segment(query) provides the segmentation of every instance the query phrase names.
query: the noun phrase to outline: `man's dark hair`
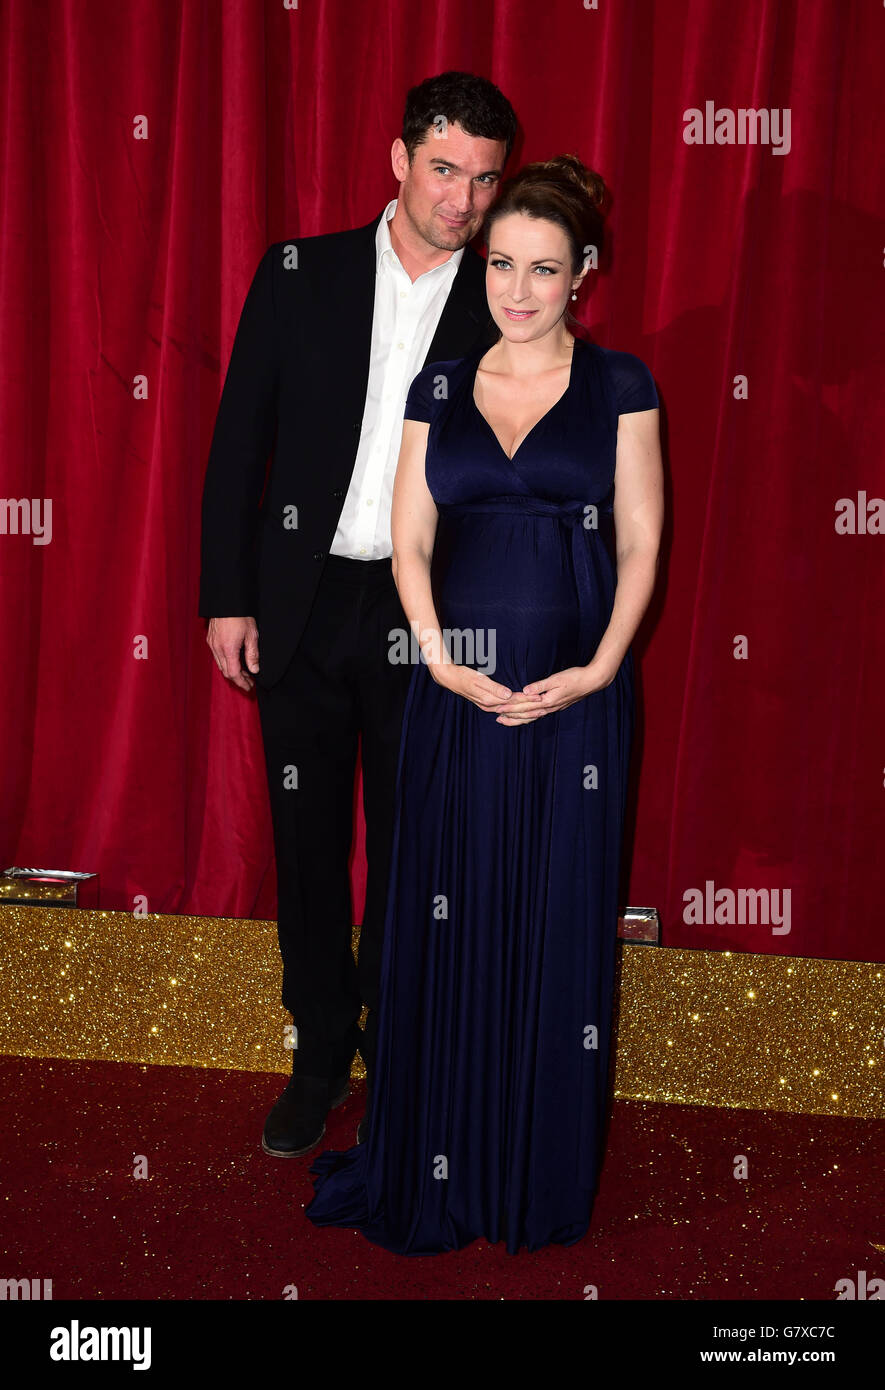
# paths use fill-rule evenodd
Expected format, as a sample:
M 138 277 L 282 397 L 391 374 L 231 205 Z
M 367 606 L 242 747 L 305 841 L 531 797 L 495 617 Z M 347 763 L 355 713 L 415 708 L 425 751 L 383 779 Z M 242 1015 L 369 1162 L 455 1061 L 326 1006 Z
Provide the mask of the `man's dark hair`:
M 407 92 L 401 137 L 407 149 L 409 162 L 413 160 L 415 149 L 427 139 L 428 130 L 443 116 L 448 123 L 458 123 L 468 135 L 505 142 L 505 164 L 510 155 L 517 131 L 517 119 L 512 107 L 501 91 L 488 79 L 465 72 L 447 71 L 424 81 Z

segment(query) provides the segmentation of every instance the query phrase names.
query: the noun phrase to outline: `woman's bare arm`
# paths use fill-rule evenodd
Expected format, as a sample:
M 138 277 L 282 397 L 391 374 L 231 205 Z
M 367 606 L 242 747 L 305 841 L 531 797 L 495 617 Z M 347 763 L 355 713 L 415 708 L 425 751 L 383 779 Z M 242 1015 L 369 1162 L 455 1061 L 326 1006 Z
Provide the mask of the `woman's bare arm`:
M 430 570 L 439 516 L 425 479 L 425 458 L 429 425 L 424 422 L 406 419 L 404 425 L 392 500 L 391 525 L 393 548 L 392 570 L 402 606 L 434 680 L 486 709 L 496 707 L 508 698 L 510 689 L 471 668 L 453 664 L 446 649 L 432 595 Z
M 593 667 L 614 679 L 651 599 L 657 577 L 664 508 L 662 463 L 659 432 L 659 408 L 625 414 L 619 417 L 615 479 L 614 512 L 617 566 L 617 586 L 611 618 L 591 662 Z

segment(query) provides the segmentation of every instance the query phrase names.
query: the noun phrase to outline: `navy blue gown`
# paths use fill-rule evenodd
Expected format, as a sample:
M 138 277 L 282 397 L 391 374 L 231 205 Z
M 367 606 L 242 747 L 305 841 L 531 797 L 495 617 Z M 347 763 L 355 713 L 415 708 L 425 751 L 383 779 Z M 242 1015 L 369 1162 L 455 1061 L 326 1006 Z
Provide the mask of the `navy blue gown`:
M 347 1150 L 322 1152 L 312 1165 L 315 1191 L 306 1213 L 315 1224 L 352 1227 L 391 1252 L 419 1255 L 460 1248 L 477 1238 L 505 1242 L 509 1253 L 579 1240 L 588 1229 L 602 1158 L 610 1042 L 620 849 L 633 720 L 632 652 L 628 652 L 613 683 L 559 712 L 513 728 L 435 682 L 422 660 L 415 665 L 405 705 L 379 1005 L 377 1052 L 367 1143 Z M 476 368 L 485 351 L 424 367 L 411 384 L 404 416 L 430 423 L 424 470 L 440 517 L 430 574 L 441 628 L 461 635 L 460 662 L 478 667 L 516 692 L 532 681 L 590 660 L 611 616 L 616 580 L 612 508 L 618 415 L 658 406 L 649 368 L 636 356 L 575 339 L 568 387 L 509 459 L 473 399 Z M 471 657 L 468 636 L 480 632 Z

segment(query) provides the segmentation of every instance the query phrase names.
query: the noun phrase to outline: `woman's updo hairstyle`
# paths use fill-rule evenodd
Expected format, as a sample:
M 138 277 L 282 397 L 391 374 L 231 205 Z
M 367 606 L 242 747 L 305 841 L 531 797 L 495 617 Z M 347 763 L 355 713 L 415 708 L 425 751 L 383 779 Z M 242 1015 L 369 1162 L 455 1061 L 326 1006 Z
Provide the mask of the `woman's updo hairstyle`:
M 484 223 L 484 241 L 488 248 L 492 227 L 502 217 L 517 213 L 553 222 L 561 228 L 567 237 L 571 253 L 572 275 L 577 275 L 583 267 L 588 247 L 596 247 L 598 265 L 602 254 L 604 223 L 608 200 L 608 193 L 602 176 L 585 166 L 576 155 L 565 154 L 543 161 L 529 163 L 504 183 L 499 197 L 487 212 Z

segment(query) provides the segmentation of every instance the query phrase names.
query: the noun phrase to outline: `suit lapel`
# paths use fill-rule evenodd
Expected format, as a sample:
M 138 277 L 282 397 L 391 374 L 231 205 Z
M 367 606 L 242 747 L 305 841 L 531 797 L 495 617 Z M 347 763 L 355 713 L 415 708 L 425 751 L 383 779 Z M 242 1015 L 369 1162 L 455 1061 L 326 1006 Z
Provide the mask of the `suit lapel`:
M 329 319 L 334 335 L 334 356 L 337 378 L 341 385 L 341 402 L 344 415 L 355 419 L 357 428 L 362 415 L 368 384 L 376 277 L 375 260 L 375 235 L 382 213 L 370 223 L 353 230 L 353 241 L 346 254 L 346 261 L 330 286 Z
M 383 211 L 369 223 L 353 231 L 353 245 L 341 274 L 335 279 L 329 317 L 334 327 L 334 350 L 342 386 L 342 405 L 347 415 L 361 416 L 368 384 L 375 289 L 375 235 Z M 489 347 L 497 338 L 498 334 L 488 310 L 485 292 L 485 259 L 470 247 L 466 246 L 423 365 L 429 362 L 464 357 L 484 342 Z
M 498 336 L 489 312 L 485 291 L 485 260 L 468 245 L 465 250 L 423 365 L 430 362 L 449 360 L 465 356 L 487 338 L 489 347 Z

